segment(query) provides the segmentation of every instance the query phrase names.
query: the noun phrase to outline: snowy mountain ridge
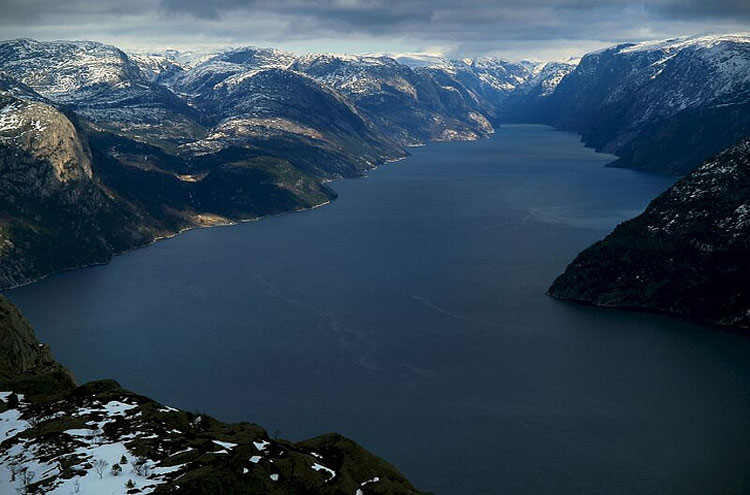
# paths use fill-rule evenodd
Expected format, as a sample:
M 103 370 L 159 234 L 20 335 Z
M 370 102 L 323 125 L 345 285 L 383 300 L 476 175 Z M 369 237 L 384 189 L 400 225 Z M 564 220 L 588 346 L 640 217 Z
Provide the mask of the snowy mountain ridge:
M 584 56 L 576 68 L 563 78 L 545 101 L 546 122 L 558 127 L 579 132 L 588 145 L 621 156 L 618 165 L 681 174 L 687 174 L 702 161 L 739 140 L 747 130 L 747 112 L 742 108 L 750 103 L 750 34 L 691 37 L 651 42 L 619 44 Z M 685 146 L 685 140 L 691 140 L 694 146 Z

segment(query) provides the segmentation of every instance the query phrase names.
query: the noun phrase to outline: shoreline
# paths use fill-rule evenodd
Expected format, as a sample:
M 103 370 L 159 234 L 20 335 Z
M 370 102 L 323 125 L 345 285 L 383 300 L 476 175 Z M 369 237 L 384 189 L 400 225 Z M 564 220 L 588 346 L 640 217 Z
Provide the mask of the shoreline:
M 222 222 L 209 225 L 196 225 L 183 228 L 173 233 L 155 237 L 146 243 L 113 253 L 107 261 L 99 262 L 94 262 L 56 270 L 28 281 L 11 286 L 0 288 L 0 295 L 6 295 L 6 293 L 41 281 L 51 276 L 69 271 L 110 264 L 115 258 L 137 250 L 148 248 L 161 241 L 167 240 L 178 237 L 179 235 L 189 231 L 223 227 L 231 227 L 275 217 L 309 211 L 325 206 L 331 203 L 336 198 L 311 206 L 272 214 L 234 221 Z
M 9 292 L 41 281 L 55 275 L 70 271 L 110 264 L 115 258 L 138 250 L 148 248 L 161 241 L 172 239 L 184 233 L 195 230 L 235 226 L 281 216 L 311 211 L 329 205 L 338 198 L 335 197 L 324 202 L 307 207 L 298 208 L 286 211 L 244 219 L 234 220 L 207 225 L 191 225 L 168 234 L 157 236 L 143 244 L 134 246 L 124 250 L 115 252 L 106 261 L 94 262 L 58 269 L 24 282 L 0 288 L 0 295 L 7 296 Z M 382 163 L 374 165 L 357 177 L 341 177 L 320 179 L 320 184 L 326 184 L 346 180 L 367 178 L 367 173 L 378 170 L 382 166 L 403 161 L 412 155 L 408 154 L 402 157 L 385 159 Z
M 229 227 L 285 215 L 310 211 L 330 204 L 337 198 L 335 197 L 322 203 L 307 207 L 244 219 L 234 221 L 220 222 L 208 225 L 194 225 L 182 228 L 174 232 L 158 236 L 143 244 L 134 246 L 124 250 L 115 252 L 106 261 L 86 263 L 79 265 L 58 269 L 24 282 L 0 288 L 0 294 L 5 295 L 9 292 L 41 281 L 47 278 L 64 272 L 110 264 L 115 258 L 137 250 L 149 247 L 158 242 L 174 238 L 186 232 L 194 230 L 222 227 Z M 344 177 L 326 178 L 320 179 L 320 183 L 324 185 L 338 181 L 367 178 L 368 173 L 379 170 L 383 166 L 404 161 L 412 155 L 407 152 L 404 156 L 383 159 L 381 163 L 375 164 L 370 168 L 362 171 L 361 175 L 350 177 Z M 432 143 L 459 142 L 475 142 L 484 139 L 491 139 L 496 133 L 494 128 L 492 133 L 485 137 L 480 137 L 476 139 L 436 140 L 404 146 L 407 148 L 420 148 L 425 147 Z

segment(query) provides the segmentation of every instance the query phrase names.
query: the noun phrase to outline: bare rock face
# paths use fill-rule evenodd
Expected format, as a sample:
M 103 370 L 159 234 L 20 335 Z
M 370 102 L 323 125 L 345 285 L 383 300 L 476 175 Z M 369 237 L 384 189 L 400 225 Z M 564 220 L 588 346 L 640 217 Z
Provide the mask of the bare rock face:
M 54 190 L 67 187 L 73 182 L 91 180 L 92 176 L 91 158 L 72 122 L 63 114 L 53 107 L 45 103 L 20 99 L 7 94 L 0 94 L 0 148 L 4 150 L 0 158 L 0 174 L 4 177 L 13 173 L 17 186 L 22 188 L 24 184 L 43 195 L 49 195 Z
M 41 99 L 20 98 L 0 91 L 0 209 L 4 214 L 0 219 L 0 286 L 13 286 L 26 283 L 53 271 L 83 264 L 107 261 L 113 253 L 151 240 L 148 233 L 140 233 L 131 219 L 133 215 L 122 208 L 94 179 L 92 158 L 87 141 L 68 116 Z M 120 229 L 111 229 L 112 225 L 119 225 Z

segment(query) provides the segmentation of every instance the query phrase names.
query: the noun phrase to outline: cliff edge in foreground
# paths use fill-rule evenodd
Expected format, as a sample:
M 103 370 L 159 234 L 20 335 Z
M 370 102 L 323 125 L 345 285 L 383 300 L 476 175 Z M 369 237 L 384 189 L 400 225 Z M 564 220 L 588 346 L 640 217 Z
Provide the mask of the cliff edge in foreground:
M 89 494 L 299 494 L 404 495 L 418 493 L 405 477 L 387 462 L 371 454 L 354 442 L 334 433 L 295 443 L 271 437 L 261 426 L 249 423 L 227 424 L 206 416 L 172 408 L 126 390 L 112 380 L 96 381 L 77 387 L 68 371 L 53 360 L 48 348 L 37 341 L 31 328 L 12 304 L 0 295 L 0 493 Z

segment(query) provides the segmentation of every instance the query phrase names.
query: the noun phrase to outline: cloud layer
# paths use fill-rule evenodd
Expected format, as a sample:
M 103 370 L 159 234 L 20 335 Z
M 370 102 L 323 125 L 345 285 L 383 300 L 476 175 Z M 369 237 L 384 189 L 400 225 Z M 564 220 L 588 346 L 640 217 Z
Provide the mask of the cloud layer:
M 0 33 L 6 38 L 27 36 L 42 39 L 96 39 L 138 49 L 158 49 L 166 45 L 184 48 L 250 44 L 271 45 L 296 51 L 410 52 L 429 51 L 457 57 L 493 54 L 514 57 L 561 58 L 617 42 L 716 32 L 746 31 L 750 25 L 750 3 L 746 0 L 656 0 L 641 3 L 622 0 L 515 0 L 491 1 L 469 0 L 191 0 L 69 0 L 0 0 Z

